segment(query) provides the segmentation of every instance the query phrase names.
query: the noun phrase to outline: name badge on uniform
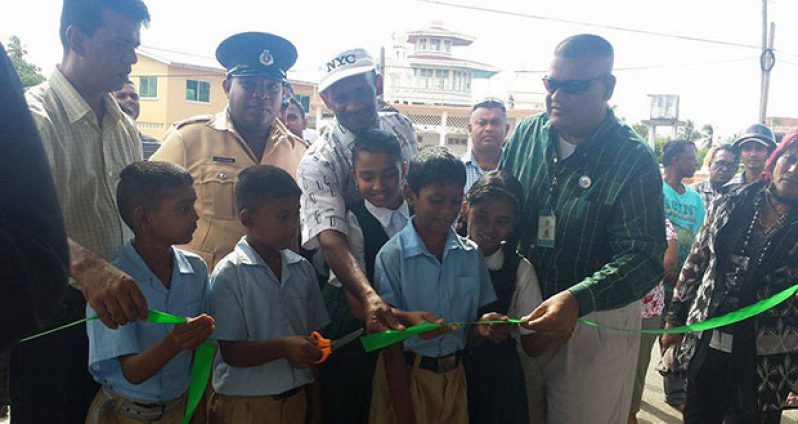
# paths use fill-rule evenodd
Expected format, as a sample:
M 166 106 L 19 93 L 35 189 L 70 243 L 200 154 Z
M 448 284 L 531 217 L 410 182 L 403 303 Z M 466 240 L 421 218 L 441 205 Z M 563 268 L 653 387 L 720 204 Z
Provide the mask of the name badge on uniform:
M 544 209 L 539 211 L 537 238 L 536 246 L 543 247 L 553 248 L 555 243 L 556 225 L 556 218 L 552 210 Z
M 235 158 L 232 157 L 214 156 L 213 155 L 212 160 L 213 162 L 224 163 L 234 163 L 236 162 Z

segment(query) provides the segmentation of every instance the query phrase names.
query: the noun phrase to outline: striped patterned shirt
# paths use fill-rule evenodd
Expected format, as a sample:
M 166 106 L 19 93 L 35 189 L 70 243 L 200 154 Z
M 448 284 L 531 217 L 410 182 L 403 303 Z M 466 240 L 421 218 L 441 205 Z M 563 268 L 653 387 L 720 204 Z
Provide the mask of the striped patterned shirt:
M 614 309 L 640 299 L 663 278 L 662 259 L 666 245 L 665 241 L 662 181 L 653 152 L 630 128 L 609 112 L 601 125 L 587 141 L 577 146 L 573 154 L 564 160 L 559 160 L 557 152 L 557 133 L 543 114 L 525 119 L 515 131 L 505 148 L 499 168 L 509 171 L 519 179 L 526 189 L 524 212 L 519 226 L 520 252 L 531 261 L 538 273 L 544 299 L 568 289 L 577 297 L 581 316 L 596 310 Z M 536 246 L 538 219 L 540 210 L 551 210 L 556 219 L 554 248 Z
M 28 105 L 40 135 L 51 169 L 63 214 L 68 237 L 106 260 L 113 260 L 119 255 L 123 246 L 132 234 L 116 212 L 116 188 L 120 171 L 129 164 L 143 159 L 138 132 L 130 118 L 123 114 L 110 94 L 104 96 L 105 112 L 102 123 L 98 125 L 96 117 L 89 106 L 63 74 L 57 68 L 47 81 L 29 90 L 26 94 Z

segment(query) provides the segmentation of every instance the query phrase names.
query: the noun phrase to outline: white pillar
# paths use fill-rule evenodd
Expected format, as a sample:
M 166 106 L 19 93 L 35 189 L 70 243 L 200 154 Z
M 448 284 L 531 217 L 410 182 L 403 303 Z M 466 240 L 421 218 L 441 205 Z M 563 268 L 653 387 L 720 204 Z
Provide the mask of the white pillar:
M 441 124 L 439 128 L 439 138 L 440 136 L 439 145 L 441 146 L 445 146 L 445 142 L 446 136 L 448 132 L 448 127 L 447 123 L 448 115 L 447 111 L 443 111 L 441 117 Z

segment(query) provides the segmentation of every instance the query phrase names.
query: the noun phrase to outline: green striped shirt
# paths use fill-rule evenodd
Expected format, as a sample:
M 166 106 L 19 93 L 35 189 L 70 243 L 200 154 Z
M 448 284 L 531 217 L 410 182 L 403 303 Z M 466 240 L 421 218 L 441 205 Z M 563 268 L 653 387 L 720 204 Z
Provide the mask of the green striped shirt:
M 607 117 L 590 138 L 578 146 L 567 159 L 559 160 L 557 151 L 558 135 L 544 114 L 527 118 L 520 123 L 504 150 L 499 166 L 515 175 L 526 189 L 524 211 L 519 227 L 520 252 L 531 261 L 537 270 L 544 299 L 565 290 L 570 290 L 578 300 L 581 316 L 594 311 L 618 308 L 641 298 L 663 278 L 662 260 L 666 245 L 661 175 L 653 152 L 637 134 L 608 111 Z M 554 248 L 536 246 L 539 211 L 551 210 L 557 219 Z

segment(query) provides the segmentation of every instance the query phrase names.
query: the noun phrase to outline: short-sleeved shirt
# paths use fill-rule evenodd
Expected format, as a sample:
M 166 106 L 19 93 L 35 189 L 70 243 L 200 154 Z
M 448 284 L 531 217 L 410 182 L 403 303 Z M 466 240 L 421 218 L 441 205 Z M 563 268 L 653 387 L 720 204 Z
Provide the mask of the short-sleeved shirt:
M 347 206 L 360 200 L 362 196 L 357 192 L 354 180 L 352 151 L 355 135 L 336 120 L 310 148 L 300 163 L 297 170 L 297 179 L 303 193 L 301 199 L 302 245 L 306 249 L 311 250 L 319 247 L 317 236 L 323 231 L 332 229 L 347 235 L 346 210 Z M 398 138 L 402 152 L 403 162 L 408 163 L 417 150 L 417 141 L 415 132 L 409 119 L 396 112 L 379 112 L 378 128 L 391 132 Z
M 508 312 L 508 316 L 512 318 L 520 318 L 529 314 L 542 303 L 542 297 L 535 269 L 527 259 L 522 258 L 519 263 L 516 273 L 515 290 L 513 294 Z M 485 261 L 489 270 L 494 271 L 501 269 L 505 262 L 505 253 L 504 249 L 498 249 L 497 251 L 485 257 Z M 532 334 L 534 330 L 529 330 L 523 327 L 519 327 L 519 331 L 521 335 Z
M 366 209 L 380 224 L 388 237 L 392 237 L 404 228 L 409 220 L 409 210 L 406 202 L 403 201 L 401 205 L 395 210 L 378 207 L 374 205 L 365 198 L 364 203 Z M 347 211 L 347 222 L 348 230 L 347 237 L 350 250 L 357 259 L 361 269 L 366 270 L 365 257 L 365 245 L 363 232 L 360 224 L 355 214 L 351 211 Z M 328 284 L 337 287 L 342 287 L 342 284 L 331 269 L 329 275 Z
M 388 241 L 377 255 L 375 266 L 375 288 L 386 302 L 404 311 L 427 311 L 449 322 L 466 322 L 476 320 L 478 308 L 495 301 L 496 297 L 485 261 L 475 243 L 459 236 L 451 228 L 447 234 L 442 262 L 429 252 L 411 220 L 404 229 Z M 452 354 L 465 348 L 466 342 L 466 325 L 459 329 L 430 340 L 423 340 L 415 336 L 404 342 L 404 349 L 424 356 L 440 357 Z
M 274 165 L 295 176 L 297 166 L 307 149 L 305 142 L 290 133 L 280 120 L 275 119 L 272 125 L 266 147 L 259 160 L 234 127 L 227 108 L 225 110 L 214 116 L 208 115 L 194 117 L 178 123 L 166 136 L 162 146 L 151 156 L 150 160 L 171 162 L 186 168 L 193 178 L 198 198 L 196 204 L 199 220 L 192 241 L 183 247 L 203 257 L 212 269 L 226 255 L 232 251 L 236 243 L 245 233 L 235 211 L 234 190 L 234 181 L 241 171 L 255 165 Z
M 670 186 L 667 182 L 663 182 L 664 205 L 666 217 L 670 220 L 676 230 L 679 242 L 679 265 L 683 264 L 690 252 L 696 236 L 700 229 L 704 221 L 705 209 L 703 201 L 698 193 L 690 187 L 685 185 L 685 192 L 680 194 Z
M 191 368 L 192 352 L 183 350 L 155 374 L 141 384 L 132 384 L 125 379 L 119 358 L 144 352 L 168 335 L 174 325 L 143 322 L 135 322 L 122 326 L 115 330 L 110 329 L 97 320 L 87 322 L 87 331 L 89 339 L 89 370 L 96 381 L 127 397 L 144 402 L 164 402 L 181 396 L 188 388 Z M 114 265 L 131 276 L 135 280 L 147 301 L 149 308 L 184 317 L 194 317 L 208 311 L 209 281 L 206 264 L 196 255 L 173 248 L 173 266 L 170 287 L 166 287 L 149 268 L 130 242 L 127 242 Z M 96 312 L 87 305 L 87 316 L 96 316 Z
M 661 281 L 647 294 L 642 298 L 642 318 L 650 318 L 660 316 L 663 311 L 665 303 L 665 298 L 664 281 Z M 665 219 L 666 233 L 666 241 L 679 240 L 675 229 L 669 220 Z
M 102 122 L 98 123 L 95 115 L 90 107 L 64 75 L 57 68 L 47 81 L 29 90 L 26 95 L 30 111 L 39 132 L 50 166 L 63 215 L 67 236 L 87 249 L 108 261 L 115 259 L 132 233 L 119 216 L 116 205 L 116 188 L 121 170 L 132 162 L 142 160 L 142 152 L 139 140 L 139 134 L 131 119 L 124 114 L 110 94 L 104 95 L 102 99 L 105 110 Z
M 281 278 L 278 280 L 268 265 L 247 241 L 246 236 L 238 242 L 233 252 L 226 256 L 215 268 L 212 276 L 210 306 L 211 315 L 216 319 L 216 329 L 212 338 L 222 341 L 267 341 L 290 336 L 305 336 L 327 325 L 330 320 L 325 307 L 312 265 L 305 259 L 289 250 L 281 251 Z M 231 396 L 255 396 L 276 395 L 314 381 L 310 369 L 294 369 L 286 359 L 279 359 L 253 367 L 237 367 L 226 364 L 219 353 L 216 359 L 212 382 L 214 390 L 218 393 Z

